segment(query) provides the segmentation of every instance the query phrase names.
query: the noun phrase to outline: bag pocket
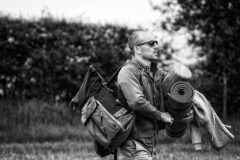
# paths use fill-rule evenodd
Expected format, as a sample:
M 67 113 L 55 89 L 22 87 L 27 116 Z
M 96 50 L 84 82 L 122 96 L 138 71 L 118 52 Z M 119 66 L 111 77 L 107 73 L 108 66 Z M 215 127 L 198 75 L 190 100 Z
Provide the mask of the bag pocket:
M 100 102 L 93 97 L 91 97 L 85 105 L 83 109 L 82 110 L 82 115 L 83 117 L 81 118 L 82 122 L 86 127 L 95 140 L 101 144 L 102 146 L 106 147 L 110 144 L 112 139 L 123 129 L 123 125 L 112 115 L 108 112 Z
M 92 97 L 94 96 L 90 97 L 84 105 L 81 111 L 81 121 L 84 125 L 85 124 L 89 117 L 95 109 L 97 106 L 96 102 L 94 97 Z

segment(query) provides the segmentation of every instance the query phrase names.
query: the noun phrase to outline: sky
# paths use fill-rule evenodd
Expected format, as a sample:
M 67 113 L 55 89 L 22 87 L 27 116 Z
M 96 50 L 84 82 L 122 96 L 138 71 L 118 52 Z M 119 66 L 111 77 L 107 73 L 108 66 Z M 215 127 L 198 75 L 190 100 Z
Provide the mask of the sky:
M 23 16 L 21 17 L 29 18 L 36 17 L 34 18 L 40 17 L 48 11 L 55 17 L 61 18 L 63 17 L 68 19 L 77 20 L 82 19 L 86 21 L 92 22 L 103 23 L 107 22 L 119 24 L 127 25 L 131 27 L 135 27 L 139 25 L 146 27 L 151 27 L 152 23 L 161 17 L 159 12 L 153 10 L 149 2 L 150 1 L 154 4 L 161 4 L 162 0 L 101 0 L 0 0 L 0 11 L 6 14 L 6 13 L 15 17 Z
M 0 0 L 0 13 L 10 15 L 13 17 L 22 17 L 27 19 L 38 18 L 43 16 L 47 16 L 50 12 L 50 15 L 56 18 L 64 18 L 67 20 L 88 22 L 104 24 L 109 23 L 127 26 L 131 28 L 136 28 L 139 26 L 152 30 L 154 29 L 153 22 L 160 22 L 166 17 L 158 11 L 154 11 L 151 6 L 150 2 L 153 4 L 162 5 L 165 0 Z M 168 35 L 162 31 L 158 31 L 159 35 L 163 41 L 171 39 L 173 46 L 179 51 L 175 53 L 174 58 L 188 65 L 194 63 L 196 55 L 192 48 L 187 45 L 187 38 L 186 33 L 177 33 L 170 35 Z

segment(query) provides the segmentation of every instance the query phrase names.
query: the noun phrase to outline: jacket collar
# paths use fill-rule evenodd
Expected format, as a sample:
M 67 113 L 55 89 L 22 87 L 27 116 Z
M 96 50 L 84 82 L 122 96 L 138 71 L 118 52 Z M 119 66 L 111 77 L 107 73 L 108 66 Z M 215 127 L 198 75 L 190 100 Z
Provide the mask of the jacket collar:
M 139 60 L 134 57 L 133 57 L 131 61 L 133 62 L 131 63 L 133 63 L 140 69 L 146 71 L 150 70 L 151 71 L 155 74 L 155 72 L 159 69 L 157 67 L 157 63 L 156 62 L 152 62 L 151 65 L 150 69 L 149 66 L 147 66 L 144 64 Z
M 134 63 L 139 69 L 147 71 L 148 70 L 150 70 L 150 67 L 145 65 L 146 64 L 144 64 L 139 60 L 134 57 L 132 59 L 132 63 Z

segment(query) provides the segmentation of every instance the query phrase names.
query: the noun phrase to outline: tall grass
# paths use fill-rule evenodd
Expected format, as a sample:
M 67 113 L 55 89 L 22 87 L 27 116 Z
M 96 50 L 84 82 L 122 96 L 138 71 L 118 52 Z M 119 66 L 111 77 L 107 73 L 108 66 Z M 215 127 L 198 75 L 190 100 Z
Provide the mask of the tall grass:
M 19 143 L 30 142 L 60 141 L 67 140 L 71 140 L 84 142 L 88 142 L 92 139 L 88 133 L 88 132 L 81 123 L 80 118 L 80 111 L 73 111 L 68 109 L 68 104 L 63 102 L 48 102 L 36 99 L 31 100 L 27 100 L 23 101 L 17 100 L 0 100 L 0 143 L 21 142 Z M 180 143 L 191 144 L 190 133 L 189 128 L 186 133 L 183 137 L 176 139 L 167 137 L 163 131 L 160 132 L 158 139 L 159 144 L 164 143 L 173 143 L 178 142 Z M 232 117 L 226 122 L 232 126 L 231 132 L 235 135 L 235 140 L 231 143 L 239 145 L 240 143 L 240 122 L 239 117 Z M 208 143 L 208 140 L 206 132 L 205 133 L 203 129 L 202 136 L 203 143 Z
M 22 101 L 16 100 L 5 100 L 0 102 L 0 118 L 1 116 L 0 125 L 0 142 L 19 142 L 42 141 L 56 141 L 68 139 L 85 140 L 89 140 L 90 138 L 86 130 L 83 130 L 83 126 L 81 124 L 79 111 L 71 111 L 67 108 L 68 104 L 64 103 L 52 103 L 35 99 L 33 100 Z

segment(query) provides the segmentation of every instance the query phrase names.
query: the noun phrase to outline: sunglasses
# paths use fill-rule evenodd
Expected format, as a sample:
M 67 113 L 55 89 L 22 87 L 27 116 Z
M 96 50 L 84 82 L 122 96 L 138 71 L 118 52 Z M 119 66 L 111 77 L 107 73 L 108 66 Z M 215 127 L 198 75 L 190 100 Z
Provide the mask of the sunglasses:
M 146 44 L 147 44 L 151 47 L 155 47 L 154 46 L 156 43 L 158 46 L 158 41 L 154 40 L 150 40 L 152 41 L 149 41 L 142 43 L 136 45 L 136 46 L 140 46 Z

